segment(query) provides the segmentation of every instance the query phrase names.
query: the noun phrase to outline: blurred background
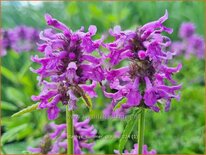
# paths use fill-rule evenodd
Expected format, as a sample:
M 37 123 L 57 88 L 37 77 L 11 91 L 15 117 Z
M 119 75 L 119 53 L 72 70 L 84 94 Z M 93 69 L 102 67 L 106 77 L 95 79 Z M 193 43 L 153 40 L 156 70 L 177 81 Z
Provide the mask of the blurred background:
M 39 31 L 47 27 L 44 17 L 44 13 L 49 13 L 75 31 L 83 25 L 86 29 L 92 24 L 98 26 L 97 39 L 102 33 L 106 34 L 110 28 L 116 25 L 121 25 L 122 29 L 134 29 L 138 26 L 157 19 L 164 15 L 166 8 L 169 13 L 169 20 L 166 21 L 166 26 L 174 28 L 173 34 L 168 36 L 175 42 L 182 41 L 179 37 L 178 33 L 180 26 L 183 22 L 191 22 L 195 24 L 196 28 L 196 34 L 203 37 L 205 33 L 204 29 L 205 17 L 204 2 L 185 2 L 178 1 L 172 2 L 122 2 L 118 1 L 114 2 L 42 2 L 13 2 L 2 2 L 2 27 L 4 30 L 13 29 L 18 26 L 23 25 L 37 29 Z M 205 125 L 204 108 L 205 97 L 204 66 L 205 60 L 197 57 L 194 53 L 188 58 L 183 53 L 176 56 L 170 64 L 174 65 L 180 62 L 183 64 L 183 69 L 175 77 L 179 83 L 182 83 L 183 87 L 181 91 L 181 101 L 172 101 L 172 106 L 170 112 L 163 112 L 155 113 L 149 110 L 146 114 L 145 143 L 150 149 L 155 148 L 158 154 L 205 154 L 205 144 L 204 139 Z M 43 110 L 25 114 L 20 117 L 11 118 L 12 114 L 34 103 L 31 99 L 31 95 L 40 93 L 40 91 L 37 85 L 36 75 L 28 69 L 36 65 L 31 62 L 30 57 L 32 55 L 38 54 L 37 50 L 33 49 L 26 52 L 18 52 L 11 48 L 7 52 L 1 59 L 1 78 L 2 82 L 1 87 L 1 142 L 3 154 L 27 154 L 27 146 L 36 146 L 45 132 L 45 125 L 49 123 L 46 114 Z M 98 135 L 104 137 L 110 135 L 117 137 L 112 139 L 102 138 L 96 138 L 94 149 L 96 154 L 112 154 L 114 149 L 118 149 L 118 140 L 125 126 L 125 121 L 117 119 L 91 119 L 91 124 L 93 124 L 98 131 Z M 100 89 L 97 89 L 99 97 L 93 100 L 94 110 L 90 112 L 80 105 L 80 109 L 74 113 L 84 113 L 89 116 L 101 115 L 103 111 L 110 102 L 110 100 L 104 98 Z M 136 141 L 135 139 L 130 139 L 125 148 L 130 150 Z M 63 114 L 55 122 L 63 122 L 62 117 L 64 118 Z M 135 130 L 132 134 L 137 134 Z

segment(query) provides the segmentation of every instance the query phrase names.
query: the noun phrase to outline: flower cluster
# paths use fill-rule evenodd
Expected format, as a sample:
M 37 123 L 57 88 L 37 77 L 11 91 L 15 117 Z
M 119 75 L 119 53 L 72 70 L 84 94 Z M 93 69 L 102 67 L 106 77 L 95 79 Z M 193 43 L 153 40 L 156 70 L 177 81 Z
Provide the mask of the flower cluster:
M 67 151 L 67 139 L 66 128 L 66 124 L 64 124 L 56 125 L 55 123 L 51 123 L 50 125 L 46 127 L 49 134 L 44 137 L 42 141 L 40 146 L 37 148 L 33 148 L 29 147 L 28 150 L 33 153 L 51 154 L 55 154 L 64 153 Z M 78 117 L 76 114 L 73 118 L 74 128 L 74 154 L 83 154 L 83 149 L 87 149 L 89 152 L 93 152 L 93 145 L 95 144 L 88 141 L 94 138 L 95 138 L 97 132 L 95 128 L 94 127 L 89 125 L 90 120 L 88 119 L 87 119 L 83 121 L 82 122 L 78 121 Z
M 156 150 L 152 149 L 151 151 L 148 151 L 148 149 L 147 145 L 143 145 L 143 147 L 142 154 L 145 155 L 156 155 Z M 134 144 L 134 148 L 129 152 L 128 150 L 125 150 L 124 153 L 121 154 L 137 154 L 138 150 L 137 152 L 138 148 L 138 144 Z M 121 153 L 117 150 L 113 151 L 117 154 L 119 154 Z
M 7 51 L 7 50 L 11 49 L 19 53 L 22 52 L 26 52 L 31 51 L 36 49 L 36 42 L 39 41 L 39 36 L 38 38 L 39 32 L 37 29 L 31 27 L 23 26 L 19 26 L 12 29 L 4 30 L 2 30 L 2 51 L 1 56 L 2 56 L 6 55 Z
M 124 117 L 129 109 L 135 107 L 141 107 L 150 109 L 154 111 L 158 112 L 163 105 L 166 112 L 170 109 L 170 103 L 173 98 L 179 99 L 177 92 L 181 87 L 173 78 L 172 75 L 180 71 L 182 65 L 180 64 L 176 67 L 169 67 L 168 63 L 176 53 L 169 50 L 171 45 L 170 39 L 161 33 L 164 32 L 171 34 L 173 30 L 163 25 L 168 18 L 167 10 L 164 16 L 157 20 L 139 27 L 135 30 L 127 30 L 123 31 L 120 26 L 116 26 L 108 32 L 114 37 L 114 42 L 103 43 L 103 38 L 94 41 L 92 37 L 96 34 L 97 28 L 92 25 L 88 28 L 88 32 L 84 32 L 84 27 L 80 28 L 78 31 L 74 32 L 65 25 L 48 14 L 45 15 L 46 23 L 53 28 L 44 30 L 40 34 L 41 43 L 38 44 L 38 49 L 43 55 L 43 57 L 33 56 L 32 61 L 41 65 L 40 69 L 36 69 L 31 68 L 32 71 L 38 74 L 39 85 L 43 87 L 41 93 L 36 96 L 32 96 L 32 100 L 39 102 L 38 109 L 47 109 L 48 117 L 51 120 L 56 119 L 60 111 L 58 106 L 60 101 L 64 105 L 68 105 L 69 110 L 75 110 L 78 99 L 82 97 L 87 100 L 87 94 L 91 97 L 98 96 L 94 90 L 99 82 L 104 94 L 108 98 L 112 98 L 112 103 L 108 105 L 103 112 L 106 117 L 111 116 Z M 53 123 L 48 128 L 49 134 L 45 136 L 39 148 L 30 148 L 29 150 L 32 152 L 47 154 L 65 153 L 67 150 L 67 143 L 66 124 L 57 125 Z M 93 139 L 96 135 L 96 131 L 93 126 L 89 126 L 89 119 L 79 123 L 76 115 L 73 120 L 74 122 L 74 154 L 83 154 L 83 149 L 87 149 L 92 152 L 93 143 L 89 143 L 89 139 Z M 138 146 L 136 143 L 131 151 L 124 150 L 124 154 L 137 154 Z M 156 150 L 148 151 L 146 145 L 143 146 L 143 154 L 156 154 Z M 104 55 L 100 50 L 100 45 L 107 49 L 109 53 Z M 186 35 L 182 32 L 181 36 L 191 36 L 188 34 Z M 109 88 L 112 92 L 107 92 Z M 119 153 L 116 149 L 114 153 Z M 116 107 L 120 107 L 115 111 Z M 85 102 L 89 105 L 89 102 Z
M 178 99 L 179 95 L 175 92 L 181 88 L 181 86 L 176 84 L 176 81 L 172 77 L 172 75 L 180 70 L 182 66 L 181 64 L 174 68 L 167 66 L 169 58 L 171 60 L 174 53 L 166 50 L 170 47 L 171 43 L 169 38 L 160 34 L 163 32 L 172 33 L 172 29 L 164 26 L 163 24 L 168 18 L 168 14 L 166 10 L 165 15 L 158 20 L 149 23 L 143 26 L 138 28 L 134 31 L 130 30 L 122 31 L 120 26 L 115 26 L 113 30 L 110 30 L 110 34 L 115 38 L 114 42 L 108 43 L 102 45 L 110 51 L 106 56 L 109 60 L 109 64 L 106 70 L 105 77 L 111 89 L 113 89 L 114 93 L 108 93 L 105 87 L 103 87 L 105 96 L 112 99 L 112 104 L 115 104 L 125 98 L 127 99 L 126 103 L 121 106 L 126 109 L 133 107 L 137 107 L 142 106 L 146 108 L 149 108 L 155 111 L 159 111 L 160 109 L 157 105 L 158 101 L 161 104 L 165 104 L 165 110 L 168 111 L 170 107 L 170 103 L 172 98 Z M 126 63 L 129 65 L 119 68 L 119 64 Z M 166 85 L 166 80 L 171 84 Z
M 205 46 L 204 42 L 204 38 L 197 34 L 196 35 L 195 28 L 196 28 L 194 24 L 189 22 L 186 22 L 181 24 L 179 31 L 179 37 L 182 39 L 179 41 L 173 42 L 171 49 L 172 51 L 177 53 L 177 55 L 183 55 L 183 53 L 186 58 L 190 58 L 191 55 L 194 55 L 201 59 L 204 59 Z
M 95 26 L 91 25 L 88 30 L 88 32 L 84 32 L 83 26 L 79 31 L 73 32 L 67 26 L 53 18 L 50 15 L 46 14 L 45 17 L 48 25 L 61 31 L 62 32 L 57 32 L 53 29 L 47 29 L 43 32 L 40 33 L 40 39 L 44 42 L 38 45 L 39 51 L 43 53 L 45 57 L 41 58 L 37 56 L 32 57 L 32 61 L 41 64 L 40 68 L 36 70 L 33 69 L 31 70 L 39 75 L 38 79 L 40 84 L 44 86 L 39 96 L 32 96 L 33 101 L 40 101 L 38 108 L 43 109 L 47 109 L 49 119 L 56 119 L 60 110 L 57 105 L 59 101 L 66 106 L 68 104 L 70 110 L 76 109 L 76 103 L 79 97 L 84 96 L 87 94 L 91 97 L 96 97 L 97 95 L 94 89 L 96 86 L 96 84 L 104 79 L 103 71 L 101 65 L 103 59 L 96 57 L 92 56 L 93 51 L 98 51 L 99 46 L 102 44 L 102 38 L 98 40 L 93 41 L 92 38 L 95 34 L 97 30 Z

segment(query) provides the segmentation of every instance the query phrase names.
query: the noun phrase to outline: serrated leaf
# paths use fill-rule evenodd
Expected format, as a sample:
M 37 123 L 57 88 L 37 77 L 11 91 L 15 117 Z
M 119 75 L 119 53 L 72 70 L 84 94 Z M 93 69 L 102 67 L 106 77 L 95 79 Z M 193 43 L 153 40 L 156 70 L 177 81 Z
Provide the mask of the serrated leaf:
M 38 106 L 38 103 L 34 104 L 26 108 L 25 108 L 18 112 L 12 115 L 11 117 L 16 117 L 29 112 L 36 110 Z
M 121 107 L 121 105 L 127 102 L 127 98 L 123 98 L 122 100 L 117 103 L 113 110 L 115 111 L 116 110 Z
M 141 113 L 141 109 L 139 109 L 135 111 L 132 115 L 127 122 L 126 126 L 123 132 L 119 142 L 119 147 L 118 149 L 121 154 L 127 141 L 129 136 L 131 133 L 134 127 L 137 122 L 136 119 L 138 115 L 139 114 Z

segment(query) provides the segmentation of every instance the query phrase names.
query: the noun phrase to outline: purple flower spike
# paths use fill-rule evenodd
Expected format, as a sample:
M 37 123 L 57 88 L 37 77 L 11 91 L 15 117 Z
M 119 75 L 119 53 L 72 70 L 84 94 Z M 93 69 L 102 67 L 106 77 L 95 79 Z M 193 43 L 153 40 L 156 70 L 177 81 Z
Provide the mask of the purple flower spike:
M 26 52 L 34 50 L 36 50 L 36 42 L 39 41 L 38 35 L 39 31 L 36 29 L 31 27 L 23 26 L 19 26 L 12 29 L 5 30 L 1 29 L 1 34 L 2 34 L 0 42 L 1 42 L 2 48 L 0 55 L 1 56 L 5 56 L 8 50 L 12 49 L 16 52 L 20 53 L 21 52 Z
M 66 128 L 66 124 L 62 124 L 58 125 L 54 123 L 51 123 L 46 127 L 48 131 L 47 130 L 48 135 L 45 136 L 42 141 L 39 147 L 37 148 L 35 148 L 29 147 L 28 150 L 29 151 L 33 153 L 52 154 L 56 154 L 65 153 L 67 150 L 67 139 Z M 90 141 L 96 137 L 97 130 L 94 127 L 89 125 L 90 120 L 88 119 L 87 119 L 83 121 L 82 122 L 78 121 L 78 116 L 76 115 L 75 114 L 73 118 L 74 130 L 74 154 L 84 154 L 83 149 L 85 149 L 89 151 L 89 152 L 93 152 L 93 149 L 94 143 Z
M 184 22 L 180 27 L 179 32 L 179 37 L 182 39 L 179 41 L 177 41 L 172 44 L 171 49 L 174 52 L 178 54 L 176 55 L 184 55 L 187 59 L 191 57 L 192 54 L 200 59 L 204 59 L 205 51 L 205 43 L 204 38 L 199 35 L 195 32 L 195 24 L 193 23 L 188 22 Z
M 197 55 L 198 58 L 203 59 L 204 59 L 205 53 L 205 43 L 204 38 L 198 35 L 193 35 L 190 39 L 189 43 L 190 42 L 191 43 L 189 47 L 188 47 L 190 51 L 192 51 L 193 54 Z
M 91 25 L 88 30 L 90 32 L 83 32 L 84 28 L 82 28 L 76 32 L 72 32 L 67 26 L 55 19 L 50 15 L 46 13 L 45 18 L 48 25 L 53 27 L 53 29 L 48 29 L 40 33 L 41 44 L 38 44 L 38 50 L 45 55 L 41 58 L 35 56 L 30 59 L 35 62 L 40 64 L 42 66 L 38 69 L 30 69 L 39 75 L 38 80 L 39 80 L 39 84 L 43 86 L 42 92 L 38 96 L 34 96 L 31 98 L 35 101 L 39 101 L 39 109 L 47 109 L 49 119 L 53 119 L 57 118 L 60 111 L 57 105 L 60 101 L 64 105 L 68 104 L 70 110 L 74 110 L 79 97 L 86 93 L 92 97 L 96 97 L 97 95 L 94 90 L 97 82 L 104 80 L 103 70 L 101 66 L 102 62 L 102 59 L 97 57 L 92 56 L 92 53 L 99 48 L 102 43 L 102 38 L 98 40 L 93 41 L 92 38 L 96 33 L 97 29 L 94 25 Z M 58 33 L 54 30 L 55 28 L 63 32 Z M 91 81 L 91 84 L 89 85 L 88 81 Z
M 143 149 L 142 152 L 143 150 L 142 154 L 145 155 L 156 155 L 156 150 L 152 149 L 151 151 L 148 151 L 148 149 L 147 145 L 143 145 Z M 134 148 L 129 152 L 128 150 L 125 150 L 124 153 L 121 154 L 136 154 L 137 154 L 138 150 L 138 144 L 134 144 Z M 119 154 L 121 153 L 117 150 L 115 150 L 113 151 L 117 154 Z
M 180 38 L 184 39 L 185 37 L 186 39 L 191 37 L 195 32 L 195 25 L 192 23 L 182 23 L 181 28 L 180 26 L 179 34 Z
M 22 52 L 26 51 L 26 52 L 34 50 L 36 50 L 36 42 L 40 41 L 39 40 L 38 36 L 39 32 L 38 30 L 31 27 L 23 26 L 19 26 L 14 29 L 10 30 L 10 34 L 9 32 L 11 43 L 11 48 L 15 50 L 14 51 L 18 52 Z
M 151 109 L 155 111 L 159 111 L 158 102 L 165 105 L 165 110 L 168 111 L 170 107 L 170 103 L 173 98 L 179 99 L 179 95 L 176 94 L 176 91 L 180 89 L 180 85 L 176 85 L 176 81 L 172 77 L 172 75 L 180 71 L 182 65 L 180 64 L 176 67 L 168 67 L 168 60 L 172 59 L 175 54 L 174 52 L 166 51 L 171 44 L 171 42 L 169 38 L 160 34 L 163 32 L 172 33 L 172 29 L 168 28 L 163 25 L 168 18 L 168 12 L 166 11 L 164 16 L 159 19 L 159 20 L 148 23 L 143 26 L 138 28 L 134 31 L 130 30 L 122 31 L 120 26 L 113 27 L 115 28 L 109 31 L 110 33 L 115 39 L 113 42 L 104 44 L 102 45 L 109 50 L 109 54 L 105 57 L 110 60 L 107 69 L 106 67 L 105 76 L 109 87 L 113 89 L 114 93 L 107 92 L 105 86 L 103 86 L 103 90 L 106 97 L 112 98 L 113 107 L 120 101 L 125 97 L 127 101 L 124 105 L 123 103 L 121 108 L 128 109 L 134 107 L 143 107 Z M 121 61 L 127 62 L 130 65 L 119 68 L 117 66 Z M 170 86 L 165 85 L 168 80 Z

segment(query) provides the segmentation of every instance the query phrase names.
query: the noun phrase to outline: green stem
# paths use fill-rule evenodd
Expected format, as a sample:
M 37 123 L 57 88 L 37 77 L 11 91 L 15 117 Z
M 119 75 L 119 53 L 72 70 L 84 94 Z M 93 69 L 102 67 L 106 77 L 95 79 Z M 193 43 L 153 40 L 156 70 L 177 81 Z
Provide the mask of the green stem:
M 70 155 L 74 153 L 74 149 L 73 138 L 74 134 L 73 121 L 73 112 L 72 110 L 68 110 L 68 104 L 66 107 L 66 115 L 67 131 L 67 154 L 71 154 Z
M 138 154 L 142 154 L 142 151 L 144 143 L 144 133 L 145 119 L 145 110 L 146 109 L 142 108 L 142 113 L 141 111 L 140 116 L 138 122 Z

